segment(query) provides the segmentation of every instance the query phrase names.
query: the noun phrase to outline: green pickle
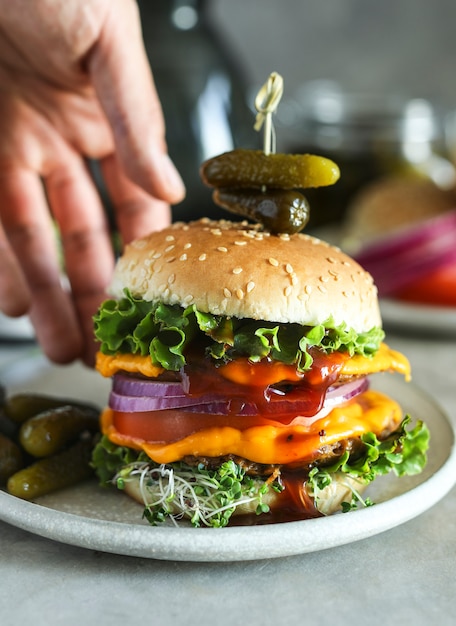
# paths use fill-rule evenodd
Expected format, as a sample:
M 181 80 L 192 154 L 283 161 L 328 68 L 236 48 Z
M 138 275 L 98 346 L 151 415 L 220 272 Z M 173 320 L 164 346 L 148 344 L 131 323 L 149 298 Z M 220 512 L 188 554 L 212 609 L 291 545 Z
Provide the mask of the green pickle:
M 214 203 L 230 211 L 261 223 L 272 233 L 287 233 L 291 234 L 301 231 L 309 220 L 309 205 L 306 198 L 299 192 L 291 190 L 270 189 L 265 192 L 253 189 L 248 190 L 242 189 L 216 189 L 213 194 Z
M 51 396 L 45 394 L 23 393 L 18 393 L 6 399 L 3 407 L 4 413 L 12 420 L 18 424 L 21 424 L 30 418 L 44 411 L 68 405 L 77 406 L 84 409 L 88 408 L 92 410 L 99 410 L 89 403 L 83 403 L 68 399 Z
M 20 442 L 24 450 L 33 456 L 39 458 L 54 455 L 83 431 L 88 430 L 95 432 L 99 429 L 99 411 L 88 407 L 84 408 L 72 405 L 66 405 L 44 411 L 30 418 L 22 424 L 19 435 Z
M 27 500 L 33 500 L 44 495 L 73 485 L 92 476 L 93 470 L 90 464 L 93 446 L 92 437 L 83 437 L 69 448 L 55 455 L 41 459 L 10 476 L 7 483 L 7 491 L 12 495 Z
M 8 479 L 22 468 L 24 464 L 24 456 L 18 445 L 8 437 L 0 433 L 0 484 L 5 484 Z
M 225 188 L 251 188 L 304 189 L 332 185 L 339 179 L 340 173 L 338 166 L 331 160 L 317 155 L 309 154 L 289 154 L 273 153 L 266 155 L 262 150 L 235 149 L 212 158 L 206 161 L 201 165 L 200 174 L 204 183 L 210 187 Z

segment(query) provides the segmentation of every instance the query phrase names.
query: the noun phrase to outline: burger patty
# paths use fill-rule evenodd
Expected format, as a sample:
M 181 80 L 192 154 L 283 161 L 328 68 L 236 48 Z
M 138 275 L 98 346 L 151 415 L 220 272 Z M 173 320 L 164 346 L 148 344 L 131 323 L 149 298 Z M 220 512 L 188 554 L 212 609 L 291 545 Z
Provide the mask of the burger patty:
M 247 475 L 258 477 L 263 477 L 271 475 L 286 466 L 274 464 L 264 464 L 255 462 L 233 454 L 230 454 L 219 457 L 197 456 L 186 456 L 181 460 L 189 466 L 195 466 L 202 465 L 205 469 L 214 470 L 221 466 L 224 462 L 232 461 L 241 467 Z M 286 468 L 297 472 L 308 473 L 314 467 L 323 467 L 327 465 L 331 465 L 347 451 L 349 451 L 351 456 L 355 459 L 360 455 L 365 446 L 359 438 L 350 438 L 330 445 L 326 445 L 320 448 L 316 459 L 300 464 L 287 465 Z

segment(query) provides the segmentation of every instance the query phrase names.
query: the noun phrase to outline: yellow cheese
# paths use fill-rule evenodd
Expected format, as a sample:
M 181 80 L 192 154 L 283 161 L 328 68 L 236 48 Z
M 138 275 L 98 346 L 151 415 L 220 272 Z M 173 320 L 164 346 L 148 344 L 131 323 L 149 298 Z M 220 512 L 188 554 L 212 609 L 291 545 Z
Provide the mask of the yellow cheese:
M 96 356 L 96 368 L 104 377 L 110 377 L 119 371 L 123 371 L 131 373 L 139 373 L 152 378 L 159 376 L 164 370 L 164 368 L 152 364 L 150 356 L 146 356 L 118 353 L 114 355 L 108 355 L 98 352 Z
M 355 355 L 346 361 L 342 367 L 341 374 L 349 376 L 354 375 L 366 375 L 384 371 L 393 371 L 402 374 L 408 382 L 411 377 L 411 368 L 408 359 L 401 353 L 390 348 L 383 342 L 375 355 L 371 357 L 365 357 L 361 355 Z
M 399 352 L 389 348 L 386 344 L 382 343 L 377 353 L 371 357 L 365 357 L 361 355 L 356 355 L 346 360 L 341 368 L 341 374 L 349 376 L 354 375 L 358 376 L 383 371 L 394 371 L 404 375 L 406 379 L 410 381 L 410 364 L 406 357 Z M 98 351 L 96 362 L 96 368 L 104 377 L 110 377 L 120 370 L 132 373 L 140 373 L 149 377 L 156 377 L 164 371 L 163 367 L 153 365 L 149 356 L 127 354 L 105 355 Z M 223 366 L 218 370 L 223 376 Z M 283 365 L 284 369 L 291 366 Z
M 148 456 L 157 463 L 170 463 L 183 459 L 186 455 L 215 457 L 230 454 L 237 455 L 255 462 L 267 464 L 291 464 L 311 461 L 322 447 L 350 437 L 357 437 L 369 431 L 379 434 L 392 423 L 398 424 L 403 416 L 399 404 L 387 396 L 376 391 L 369 390 L 346 405 L 335 409 L 323 418 L 308 426 L 300 425 L 255 426 L 242 430 L 229 426 L 208 428 L 194 433 L 178 441 L 167 443 L 152 443 L 119 433 L 113 424 L 114 412 L 109 408 L 103 412 L 101 425 L 103 433 L 115 444 L 145 451 Z

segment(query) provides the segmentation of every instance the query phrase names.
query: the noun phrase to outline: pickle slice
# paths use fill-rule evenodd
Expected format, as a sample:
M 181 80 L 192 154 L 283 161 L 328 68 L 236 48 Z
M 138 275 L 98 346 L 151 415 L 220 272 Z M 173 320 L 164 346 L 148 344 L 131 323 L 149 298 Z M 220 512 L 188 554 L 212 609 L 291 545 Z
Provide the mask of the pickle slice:
M 334 184 L 340 177 L 339 167 L 331 160 L 317 155 L 309 154 L 291 154 L 273 153 L 267 155 L 260 150 L 235 149 L 212 158 L 201 164 L 200 175 L 204 183 L 209 187 L 226 188 L 268 188 L 287 189 L 312 188 Z
M 213 199 L 215 203 L 231 212 L 253 220 L 262 223 L 268 231 L 275 234 L 282 233 L 292 234 L 301 231 L 309 220 L 309 205 L 307 199 L 299 192 L 292 190 L 269 189 L 265 192 L 254 189 L 216 189 L 213 193 Z

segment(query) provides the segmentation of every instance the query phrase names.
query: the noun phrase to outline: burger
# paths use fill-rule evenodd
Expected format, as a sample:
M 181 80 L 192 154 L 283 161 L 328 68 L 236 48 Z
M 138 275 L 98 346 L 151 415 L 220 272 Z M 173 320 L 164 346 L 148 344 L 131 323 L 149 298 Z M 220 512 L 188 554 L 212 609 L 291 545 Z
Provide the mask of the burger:
M 369 387 L 369 374 L 388 371 L 410 378 L 410 366 L 405 356 L 384 344 L 376 288 L 370 275 L 341 250 L 304 233 L 272 235 L 256 223 L 202 220 L 175 224 L 129 244 L 117 264 L 111 287 L 112 298 L 102 304 L 94 319 L 95 336 L 99 343 L 96 367 L 103 376 L 112 378 L 112 390 L 101 420 L 102 436 L 92 457 L 101 484 L 116 486 L 141 503 L 147 520 L 153 524 L 186 520 L 195 526 L 262 523 L 309 519 L 372 503 L 361 492 L 378 476 L 392 471 L 399 475 L 420 472 L 426 461 L 427 427 L 405 415 L 397 401 Z

